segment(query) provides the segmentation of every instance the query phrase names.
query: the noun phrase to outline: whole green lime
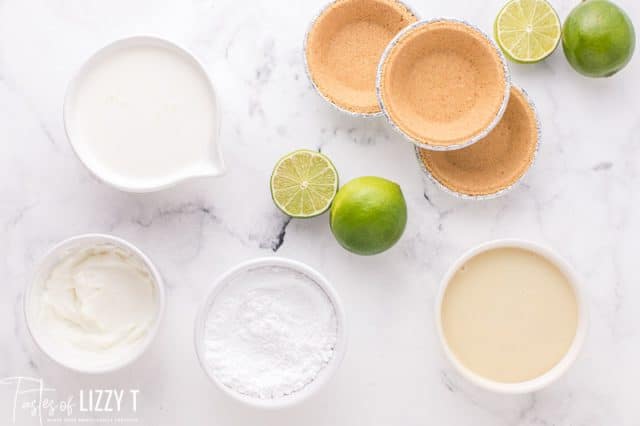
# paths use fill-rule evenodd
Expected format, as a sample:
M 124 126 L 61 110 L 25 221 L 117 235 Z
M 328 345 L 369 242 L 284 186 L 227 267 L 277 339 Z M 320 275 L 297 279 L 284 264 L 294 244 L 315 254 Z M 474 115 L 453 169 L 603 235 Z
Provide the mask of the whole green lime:
M 635 34 L 633 25 L 627 14 L 615 4 L 607 0 L 586 0 L 573 9 L 565 21 L 562 35 L 563 48 L 566 58 L 575 70 L 584 75 L 592 77 L 608 77 L 621 70 L 631 59 L 635 46 Z
M 367 176 L 354 179 L 340 188 L 333 202 L 330 213 L 330 225 L 333 233 L 339 243 L 348 250 L 354 253 L 362 255 L 372 255 L 385 251 L 394 245 L 401 237 L 405 229 L 407 218 L 407 209 L 405 200 L 399 185 L 384 178 Z

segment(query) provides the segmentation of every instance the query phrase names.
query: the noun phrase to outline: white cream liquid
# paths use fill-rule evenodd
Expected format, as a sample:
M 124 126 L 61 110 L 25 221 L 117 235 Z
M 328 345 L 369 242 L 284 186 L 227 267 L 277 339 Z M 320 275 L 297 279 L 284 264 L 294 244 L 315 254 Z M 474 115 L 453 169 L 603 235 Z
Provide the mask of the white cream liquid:
M 205 73 L 192 59 L 171 46 L 141 44 L 110 49 L 102 52 L 92 59 L 87 70 L 77 81 L 66 109 L 68 130 L 75 148 L 80 156 L 99 177 L 121 186 L 143 188 L 167 184 L 184 177 L 212 172 L 216 151 L 214 147 L 217 128 L 215 98 Z

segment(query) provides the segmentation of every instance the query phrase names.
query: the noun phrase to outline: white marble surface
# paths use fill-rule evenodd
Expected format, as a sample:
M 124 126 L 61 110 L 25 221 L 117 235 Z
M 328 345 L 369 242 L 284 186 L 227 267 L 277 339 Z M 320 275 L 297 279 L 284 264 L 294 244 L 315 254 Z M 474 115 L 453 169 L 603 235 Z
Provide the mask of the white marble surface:
M 0 377 L 20 376 L 41 377 L 62 396 L 93 388 L 140 388 L 136 418 L 143 425 L 514 425 L 640 425 L 637 390 L 640 379 L 640 289 L 637 267 L 640 250 L 640 54 L 621 74 L 606 80 L 585 79 L 572 71 L 559 50 L 543 65 L 512 66 L 514 81 L 527 89 L 539 107 L 544 135 L 538 161 L 522 186 L 501 199 L 484 202 L 463 202 L 442 193 L 422 178 L 411 148 L 380 119 L 352 119 L 333 110 L 313 92 L 304 72 L 300 46 L 309 19 L 317 12 L 323 0 L 0 0 L 0 277 Z M 74 156 L 63 134 L 61 106 L 67 78 L 92 51 L 114 38 L 134 33 L 157 33 L 188 46 L 204 62 L 217 87 L 224 112 L 222 142 L 229 171 L 224 177 L 184 184 L 170 190 L 148 195 L 123 194 L 94 180 Z M 499 237 L 525 238 L 550 245 L 567 258 L 581 275 L 591 312 L 591 327 L 582 355 L 568 374 L 550 388 L 530 396 L 497 396 L 472 387 L 460 378 L 442 356 L 433 327 L 433 302 L 440 277 L 455 258 L 470 246 Z M 217 275 L 242 260 L 269 254 L 302 260 L 322 271 L 333 283 L 344 301 L 350 323 L 350 347 L 339 373 L 321 393 L 295 408 L 265 413 L 233 402 L 208 382 L 197 363 L 192 342 L 194 311 Z M 21 304 L 25 285 L 38 258 L 56 241 L 82 232 L 111 232 L 138 245 L 154 259 L 167 281 L 168 303 L 165 320 L 153 347 L 135 365 L 115 374 L 91 377 L 70 373 L 51 363 L 35 349 L 25 328 Z M 273 207 L 266 184 L 273 164 L 284 153 L 300 147 L 320 149 L 334 160 L 343 182 L 362 174 L 382 175 L 401 184 L 409 206 L 407 232 L 395 248 L 377 257 L 358 257 L 340 249 L 330 233 L 327 217 L 290 222 Z M 503 0 L 416 0 L 411 3 L 423 17 L 450 16 L 464 18 L 489 31 Z M 11 424 L 14 389 L 0 385 L 0 424 Z M 640 4 L 632 0 L 617 0 L 636 22 L 640 24 Z M 552 0 L 562 18 L 578 0 Z M 18 409 L 16 424 L 29 425 L 39 422 Z

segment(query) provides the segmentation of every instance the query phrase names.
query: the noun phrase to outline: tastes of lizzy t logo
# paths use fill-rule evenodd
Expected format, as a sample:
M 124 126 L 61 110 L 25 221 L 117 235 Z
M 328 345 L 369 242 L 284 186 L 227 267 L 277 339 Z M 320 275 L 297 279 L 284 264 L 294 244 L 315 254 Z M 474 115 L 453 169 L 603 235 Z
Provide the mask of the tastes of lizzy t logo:
M 0 379 L 0 384 L 9 389 L 9 393 L 13 400 L 10 406 L 12 410 L 8 415 L 10 420 L 15 424 L 21 419 L 26 417 L 37 420 L 40 425 L 51 423 L 88 423 L 92 422 L 109 423 L 136 423 L 138 420 L 135 414 L 138 408 L 138 389 L 81 389 L 75 394 L 68 395 L 64 398 L 60 398 L 57 394 L 56 389 L 46 386 L 43 380 L 38 378 L 17 376 Z

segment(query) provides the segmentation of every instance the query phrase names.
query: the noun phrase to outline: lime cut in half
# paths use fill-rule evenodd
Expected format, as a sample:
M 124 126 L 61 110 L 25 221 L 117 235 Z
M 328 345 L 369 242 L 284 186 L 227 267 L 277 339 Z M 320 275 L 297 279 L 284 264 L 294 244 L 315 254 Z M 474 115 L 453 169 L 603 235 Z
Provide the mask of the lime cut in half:
M 510 0 L 501 10 L 496 18 L 494 25 L 494 35 L 498 44 L 508 58 L 519 63 L 533 63 L 541 61 L 550 55 L 557 47 L 561 38 L 561 25 L 559 17 L 549 2 L 545 0 Z
M 338 174 L 330 160 L 323 154 L 309 150 L 297 150 L 281 158 L 275 166 L 270 181 L 271 194 L 276 206 L 286 214 L 296 218 L 307 218 L 317 216 L 328 210 L 336 194 L 338 187 Z

